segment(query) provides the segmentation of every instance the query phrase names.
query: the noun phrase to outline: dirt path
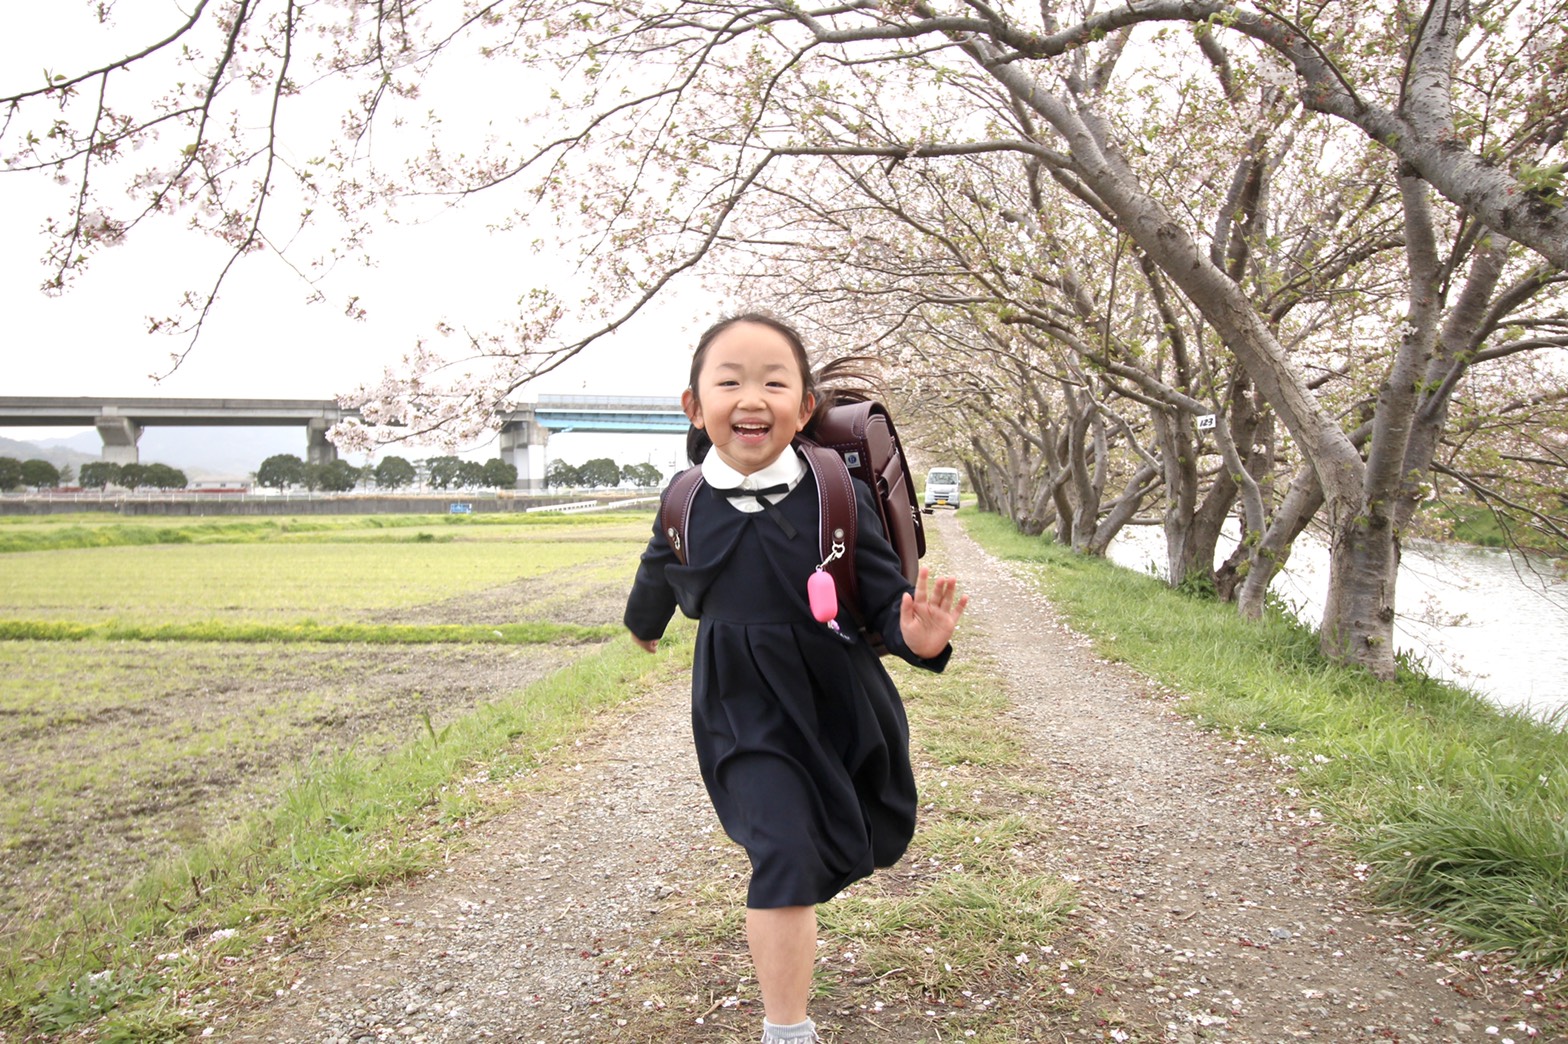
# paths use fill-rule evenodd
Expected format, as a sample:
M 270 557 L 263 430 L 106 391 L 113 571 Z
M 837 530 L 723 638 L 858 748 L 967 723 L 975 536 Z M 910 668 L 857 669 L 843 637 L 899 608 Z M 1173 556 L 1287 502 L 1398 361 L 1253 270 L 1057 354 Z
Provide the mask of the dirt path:
M 595 733 L 542 772 L 543 786 L 524 809 L 480 827 L 475 842 L 440 872 L 408 883 L 369 903 L 362 915 L 313 947 L 290 958 L 297 981 L 282 997 L 232 1028 L 218 1027 L 217 1038 L 240 1042 L 312 1042 L 393 1039 L 419 1041 L 492 1040 L 542 1042 L 609 1039 L 620 999 L 616 983 L 629 963 L 657 959 L 656 914 L 696 887 L 687 857 L 690 848 L 726 844 L 702 788 L 690 739 L 685 676 L 603 720 Z
M 1001 665 L 1014 699 L 1013 722 L 1048 771 L 1059 838 L 1048 867 L 1076 881 L 1081 901 L 1072 943 L 1092 955 L 1102 993 L 1094 1002 L 1141 1041 L 1517 1041 L 1548 1039 L 1518 1025 L 1519 986 L 1470 964 L 1453 967 L 1429 956 L 1436 940 L 1367 910 L 1352 866 L 1322 843 L 1325 827 L 1281 792 L 1281 772 L 1188 724 L 1139 675 L 1094 659 L 1086 641 L 1064 628 L 1030 586 L 963 536 L 953 515 L 934 516 L 937 567 L 956 574 L 974 598 L 961 636 Z M 315 948 L 287 958 L 294 986 L 263 1010 L 216 1025 L 218 1040 L 271 1043 L 363 1040 L 550 1042 L 648 1039 L 635 1031 L 642 1000 L 620 991 L 636 967 L 660 960 L 657 913 L 698 886 L 693 850 L 725 844 L 700 787 L 690 746 L 684 677 L 611 716 L 577 753 L 544 774 L 549 782 L 527 809 L 494 822 L 444 870 L 381 897 Z M 1065 1019 L 1056 1039 L 1110 1039 L 1108 1030 Z
M 1369 910 L 1350 862 L 1323 844 L 1325 828 L 1309 807 L 1291 805 L 1282 773 L 1176 715 L 1146 678 L 1094 658 L 1087 641 L 1067 630 L 1033 588 L 946 524 L 951 565 L 975 593 L 971 608 L 1013 690 L 1016 718 L 1049 768 L 1061 838 L 1050 867 L 1079 883 L 1082 927 L 1107 977 L 1108 995 L 1166 1040 L 1485 1041 L 1529 1038 L 1501 1015 L 1519 1000 L 1503 983 L 1496 1003 L 1469 993 L 1486 987 L 1472 967 L 1455 968 L 1427 956 L 1437 941 Z

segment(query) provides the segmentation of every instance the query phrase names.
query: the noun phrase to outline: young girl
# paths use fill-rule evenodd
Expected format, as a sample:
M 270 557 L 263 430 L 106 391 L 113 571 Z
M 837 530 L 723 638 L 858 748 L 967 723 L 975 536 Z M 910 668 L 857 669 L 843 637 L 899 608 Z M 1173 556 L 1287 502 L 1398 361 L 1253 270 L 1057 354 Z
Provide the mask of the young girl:
M 637 644 L 652 652 L 677 607 L 700 622 L 693 663 L 693 724 L 700 771 L 726 834 L 746 849 L 752 868 L 747 903 L 747 938 L 764 1004 L 764 1044 L 817 1040 L 807 1007 L 816 947 L 816 905 L 901 856 L 914 833 L 916 802 L 905 715 L 898 693 L 876 654 L 842 614 L 844 631 L 816 621 L 808 602 L 807 581 L 819 563 L 817 494 L 812 473 L 791 444 L 802 431 L 809 437 L 819 398 L 800 336 L 785 323 L 752 313 L 720 321 L 701 335 L 682 404 L 693 428 L 688 446 L 708 488 L 698 490 L 687 515 L 687 565 L 680 564 L 657 521 L 628 601 L 624 620 Z M 888 651 L 924 668 L 941 672 L 951 653 L 950 638 L 966 603 L 950 577 L 929 582 L 925 567 L 911 588 L 881 528 L 870 491 L 859 481 L 855 565 L 866 626 L 881 633 Z

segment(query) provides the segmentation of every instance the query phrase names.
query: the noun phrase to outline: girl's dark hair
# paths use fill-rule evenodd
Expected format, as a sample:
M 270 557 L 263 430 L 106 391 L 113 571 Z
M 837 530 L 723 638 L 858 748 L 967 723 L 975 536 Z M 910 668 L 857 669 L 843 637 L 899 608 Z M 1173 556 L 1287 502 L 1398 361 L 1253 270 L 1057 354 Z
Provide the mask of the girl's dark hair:
M 873 397 L 878 382 L 866 372 L 855 368 L 861 364 L 874 365 L 875 360 L 861 356 L 851 356 L 833 360 L 813 369 L 802 336 L 793 326 L 776 317 L 761 312 L 747 312 L 719 320 L 701 334 L 692 357 L 688 387 L 695 398 L 698 388 L 698 379 L 711 343 L 724 331 L 737 324 L 746 323 L 767 326 L 782 335 L 790 345 L 803 378 L 803 397 L 810 395 L 816 398 L 815 408 L 801 433 L 808 438 L 812 435 L 820 418 L 835 404 L 867 400 Z M 687 434 L 687 455 L 692 464 L 700 464 L 713 444 L 706 431 L 691 426 Z

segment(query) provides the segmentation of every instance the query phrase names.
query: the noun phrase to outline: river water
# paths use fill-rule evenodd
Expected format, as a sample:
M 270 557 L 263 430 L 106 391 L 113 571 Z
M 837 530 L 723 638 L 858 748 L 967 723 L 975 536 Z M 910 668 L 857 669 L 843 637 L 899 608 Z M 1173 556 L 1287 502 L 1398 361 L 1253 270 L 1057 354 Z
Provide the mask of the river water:
M 1503 706 L 1525 709 L 1543 716 L 1568 713 L 1568 581 L 1553 575 L 1551 563 L 1534 557 L 1469 546 L 1413 541 L 1404 546 L 1396 594 L 1396 646 L 1425 662 L 1427 673 L 1465 686 Z M 1319 624 L 1327 588 L 1328 552 L 1323 542 L 1306 536 L 1298 542 L 1284 571 L 1271 588 L 1303 621 Z M 1163 532 L 1157 527 L 1128 527 L 1110 546 L 1108 558 L 1125 567 L 1165 576 Z

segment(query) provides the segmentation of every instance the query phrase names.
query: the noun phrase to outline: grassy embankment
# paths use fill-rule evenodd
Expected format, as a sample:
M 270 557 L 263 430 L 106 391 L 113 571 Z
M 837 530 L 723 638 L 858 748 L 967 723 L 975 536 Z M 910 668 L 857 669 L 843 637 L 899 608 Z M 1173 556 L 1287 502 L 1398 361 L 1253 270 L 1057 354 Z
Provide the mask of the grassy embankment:
M 1122 661 L 1183 694 L 1185 711 L 1212 729 L 1254 737 L 1261 749 L 1297 769 L 1294 779 L 1343 829 L 1379 898 L 1413 915 L 1431 917 L 1481 949 L 1514 951 L 1527 966 L 1544 969 L 1568 968 L 1568 733 L 1520 713 L 1504 711 L 1477 696 L 1404 669 L 1394 683 L 1379 683 L 1360 671 L 1333 666 L 1319 655 L 1314 635 L 1278 613 L 1259 626 L 1242 622 L 1230 606 L 1193 600 L 1152 579 L 1018 534 L 1000 517 L 972 515 L 965 519 L 967 530 L 995 553 L 1025 564 L 1074 627 L 1093 636 L 1103 655 Z
M 1477 546 L 1497 549 L 1520 548 L 1562 561 L 1568 549 L 1562 540 L 1529 524 L 1527 519 L 1510 517 L 1506 512 L 1501 517 L 1485 505 L 1468 498 L 1461 497 L 1429 504 L 1415 520 L 1417 533 Z M 1438 534 L 1422 532 L 1430 528 L 1437 528 Z
M 199 1024 L 234 969 L 269 936 L 280 947 L 361 890 L 432 866 L 468 825 L 526 794 L 528 774 L 605 709 L 638 692 L 667 662 L 613 641 L 629 566 L 646 537 L 647 518 L 360 518 L 172 524 L 94 517 L 0 522 L 6 583 L 0 596 L 0 716 L 6 721 L 8 758 L 0 773 L 0 1035 L 165 1040 Z

